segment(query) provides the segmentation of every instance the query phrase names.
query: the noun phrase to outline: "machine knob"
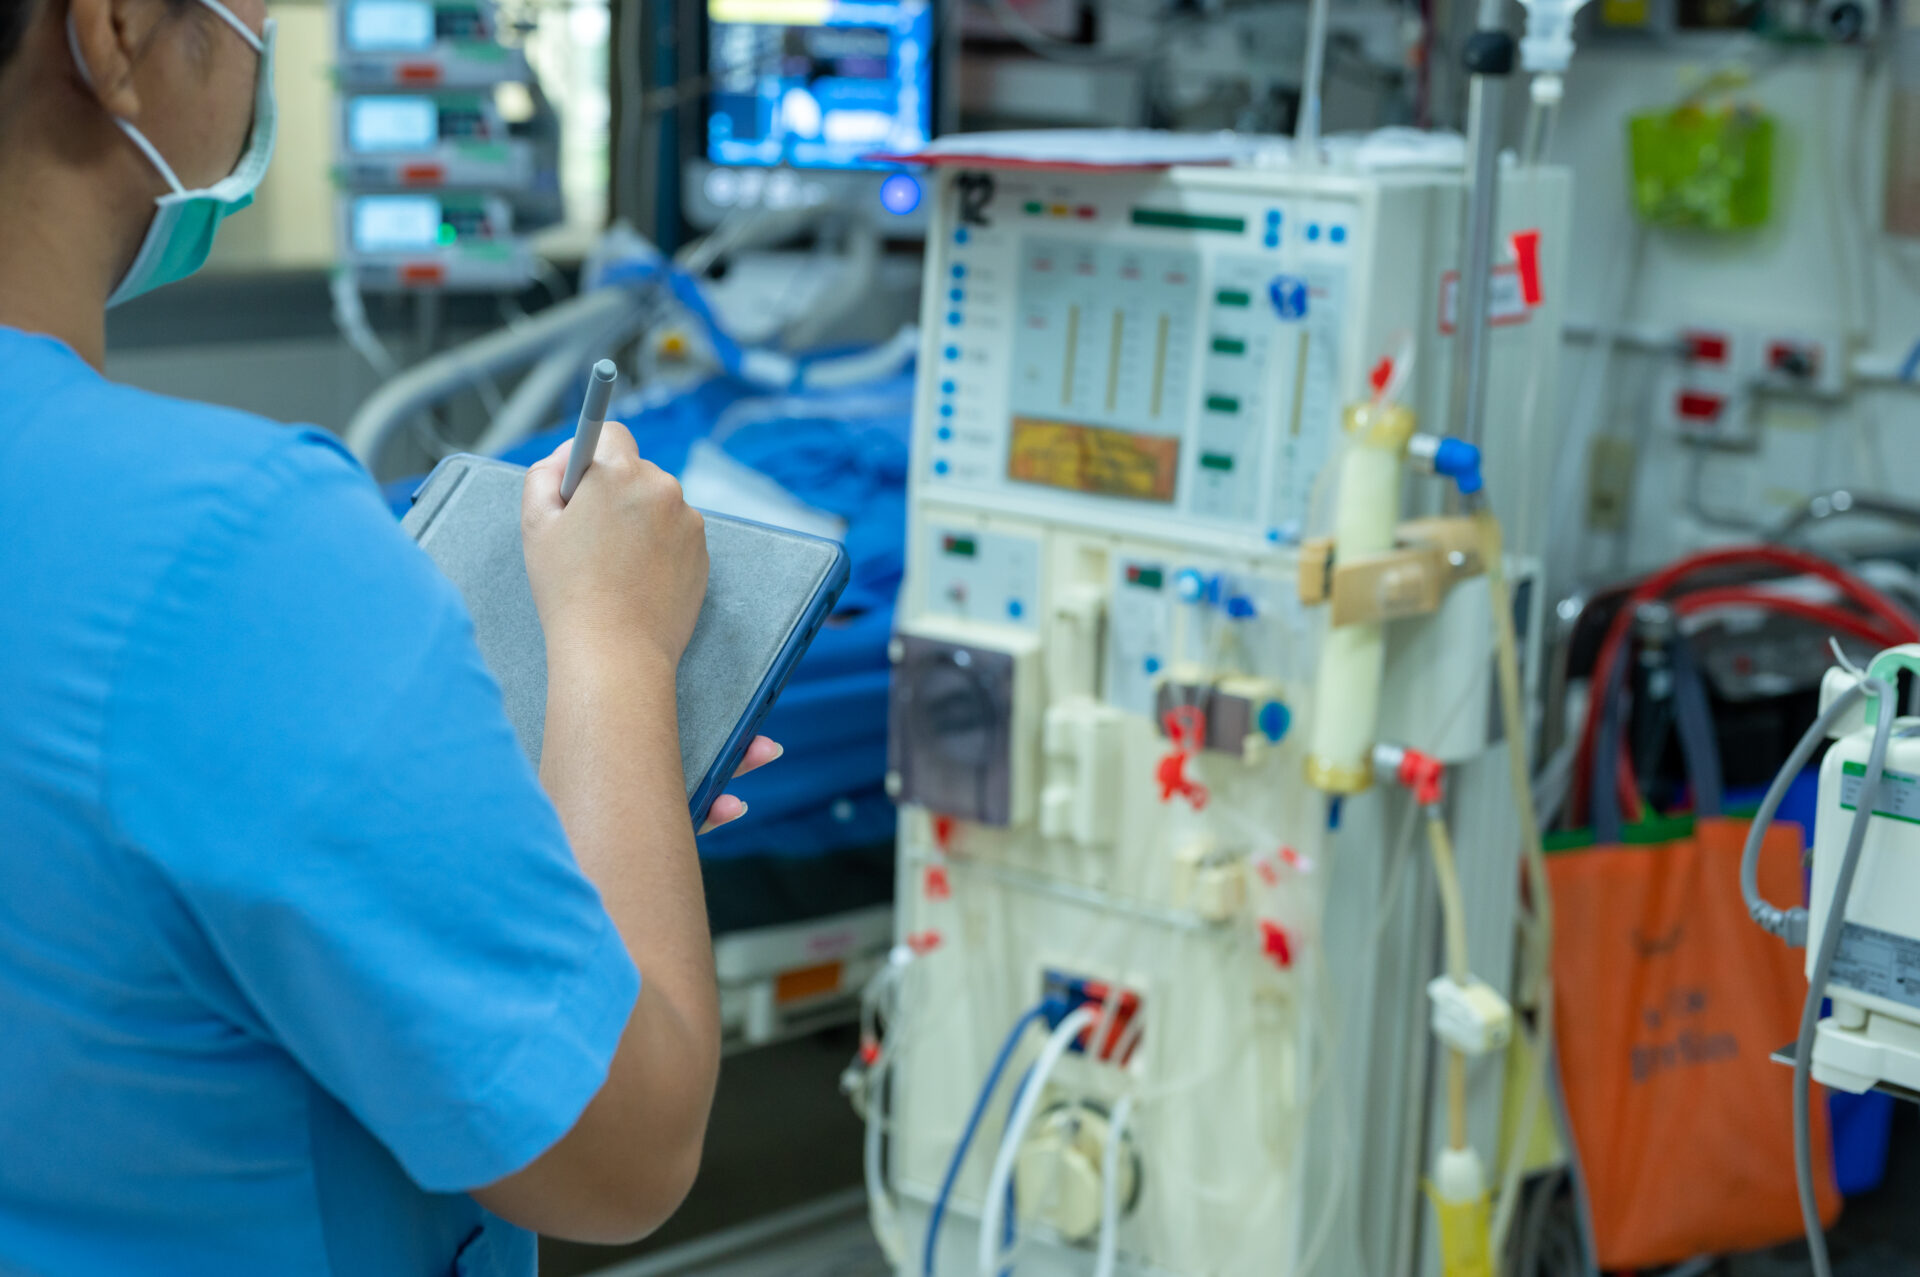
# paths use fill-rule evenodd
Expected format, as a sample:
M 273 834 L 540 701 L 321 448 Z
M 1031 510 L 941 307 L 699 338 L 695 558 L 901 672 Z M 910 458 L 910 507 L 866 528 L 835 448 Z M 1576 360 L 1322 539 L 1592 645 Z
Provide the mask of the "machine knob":
M 1289 275 L 1278 275 L 1270 282 L 1268 290 L 1269 299 L 1277 315 L 1283 320 L 1300 320 L 1307 316 L 1309 304 L 1309 287 L 1306 279 Z

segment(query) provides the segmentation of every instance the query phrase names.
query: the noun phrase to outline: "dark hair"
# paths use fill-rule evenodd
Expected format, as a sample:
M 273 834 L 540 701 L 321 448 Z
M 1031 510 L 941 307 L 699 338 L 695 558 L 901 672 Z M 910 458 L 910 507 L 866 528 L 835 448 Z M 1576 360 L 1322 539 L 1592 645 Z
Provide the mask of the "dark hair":
M 13 59 L 24 36 L 30 16 L 39 0 L 0 0 L 0 71 L 4 70 Z

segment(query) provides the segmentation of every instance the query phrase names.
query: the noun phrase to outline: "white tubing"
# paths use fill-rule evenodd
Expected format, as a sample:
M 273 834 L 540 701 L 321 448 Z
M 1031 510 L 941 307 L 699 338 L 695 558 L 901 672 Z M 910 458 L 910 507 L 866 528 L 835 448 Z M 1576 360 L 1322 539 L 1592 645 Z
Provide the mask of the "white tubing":
M 868 1079 L 863 1152 L 863 1169 L 872 1229 L 893 1271 L 901 1271 L 908 1261 L 908 1253 L 898 1214 L 886 1184 L 882 1157 L 887 1115 L 885 1105 L 887 1077 L 891 1069 L 892 1059 L 904 1030 L 898 1011 L 903 1002 L 896 996 L 890 999 L 892 1010 L 889 1027 L 892 1038 L 875 1063 Z M 903 967 L 892 962 L 875 977 L 879 999 L 896 993 Z
M 342 269 L 334 272 L 330 280 L 333 319 L 349 346 L 365 360 L 380 377 L 393 377 L 398 370 L 398 364 L 374 332 L 366 314 L 363 297 L 356 280 L 348 270 Z
M 619 286 L 595 291 L 545 309 L 517 327 L 503 327 L 425 361 L 387 382 L 359 408 L 343 435 L 346 445 L 370 472 L 375 470 L 388 442 L 416 414 L 485 377 L 519 367 L 578 334 L 598 330 L 628 312 L 637 304 L 635 294 Z
M 802 370 L 801 387 L 810 390 L 842 389 L 884 379 L 901 371 L 918 353 L 920 334 L 917 325 L 907 324 L 887 341 L 869 349 L 809 364 Z
M 1102 1158 L 1102 1184 L 1103 1206 L 1094 1277 L 1112 1277 L 1117 1260 L 1117 1238 L 1121 1204 L 1119 1198 L 1120 1159 L 1135 1100 L 1129 1095 L 1119 1100 L 1112 1112 Z
M 1000 1261 L 999 1235 L 1004 1225 L 1004 1201 L 1019 1148 L 1032 1121 L 1052 1073 L 1080 1033 L 1096 1020 L 1096 1012 L 1089 1006 L 1083 1006 L 1066 1017 L 1048 1038 L 1036 1061 L 1000 1143 L 986 1191 L 977 1250 L 979 1277 L 995 1277 Z
M 645 325 L 649 316 L 645 307 L 636 309 L 601 328 L 583 333 L 578 339 L 559 346 L 528 371 L 470 450 L 483 456 L 496 456 L 558 421 L 565 413 L 556 412 L 556 404 L 593 361 L 608 355 Z

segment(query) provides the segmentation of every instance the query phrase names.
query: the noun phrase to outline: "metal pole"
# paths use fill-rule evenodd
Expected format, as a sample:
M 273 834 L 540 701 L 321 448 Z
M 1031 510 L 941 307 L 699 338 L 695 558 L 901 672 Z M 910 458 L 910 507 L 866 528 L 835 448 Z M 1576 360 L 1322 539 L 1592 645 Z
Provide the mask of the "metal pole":
M 1304 81 L 1295 133 L 1296 162 L 1307 167 L 1319 163 L 1318 149 L 1321 130 L 1324 60 L 1327 42 L 1330 0 L 1312 0 L 1309 15 Z
M 1479 447 L 1481 442 L 1485 405 L 1485 344 L 1492 264 L 1499 199 L 1499 152 L 1507 83 L 1515 62 L 1515 42 L 1510 34 L 1497 26 L 1477 31 L 1468 39 L 1463 61 L 1469 77 L 1468 160 L 1470 183 L 1456 315 L 1453 383 L 1450 407 L 1454 435 Z M 1498 0 L 1482 7 L 1483 20 L 1490 7 L 1498 18 Z

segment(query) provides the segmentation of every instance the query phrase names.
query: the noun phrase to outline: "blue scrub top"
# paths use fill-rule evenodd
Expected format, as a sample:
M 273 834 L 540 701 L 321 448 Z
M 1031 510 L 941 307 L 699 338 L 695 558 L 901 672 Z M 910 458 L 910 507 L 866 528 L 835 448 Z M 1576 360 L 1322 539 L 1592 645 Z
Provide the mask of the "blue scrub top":
M 0 1273 L 529 1277 L 534 1238 L 488 1214 L 464 1194 L 524 1167 L 570 1128 L 601 1083 L 638 992 L 638 975 L 513 736 L 457 595 L 396 526 L 367 477 L 329 435 L 112 385 L 56 340 L 0 327 Z

